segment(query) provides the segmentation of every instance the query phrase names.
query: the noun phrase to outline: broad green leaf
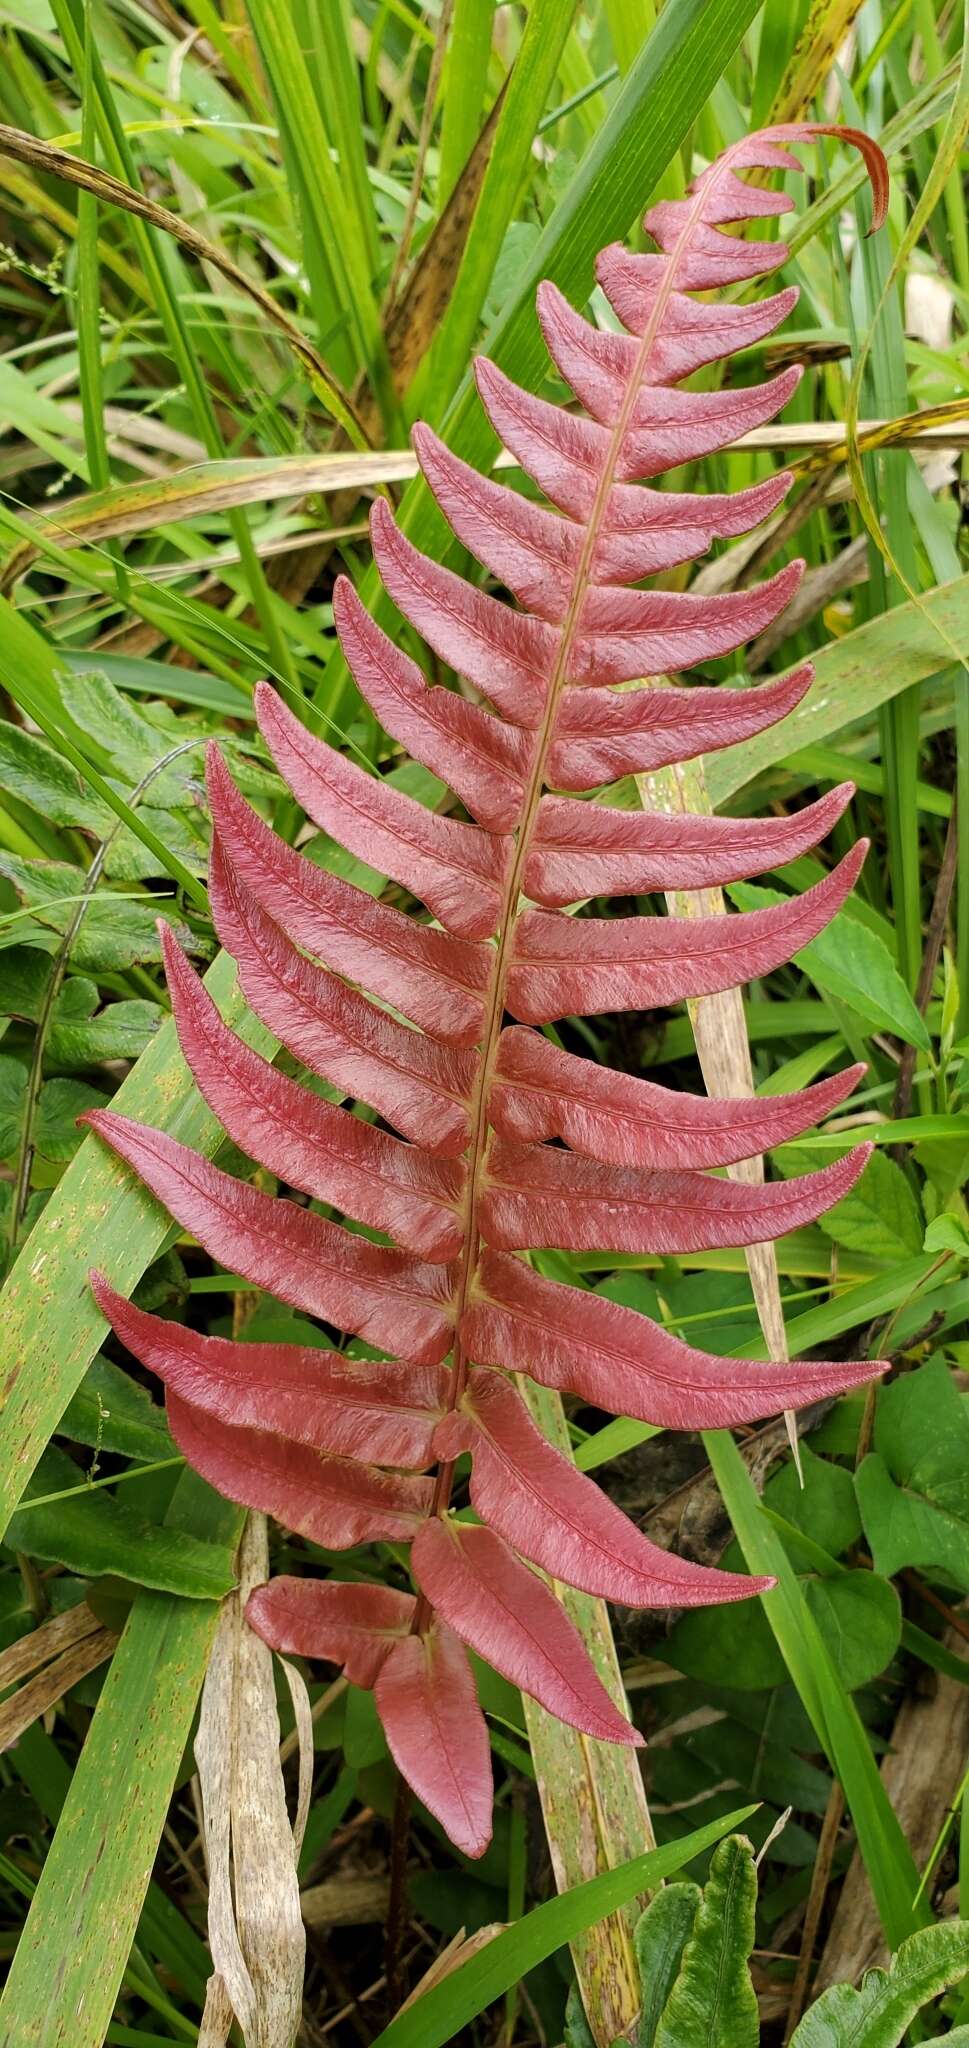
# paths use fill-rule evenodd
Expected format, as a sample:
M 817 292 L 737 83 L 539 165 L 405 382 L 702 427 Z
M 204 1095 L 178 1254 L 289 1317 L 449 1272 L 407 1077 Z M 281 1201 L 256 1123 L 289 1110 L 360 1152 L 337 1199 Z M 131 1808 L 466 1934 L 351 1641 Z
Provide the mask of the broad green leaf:
M 845 1468 L 817 1455 L 806 1441 L 800 1447 L 803 1478 L 802 1485 L 792 1463 L 786 1464 L 768 1481 L 763 1493 L 764 1503 L 837 1558 L 859 1538 L 861 1528 L 851 1475 Z
M 884 943 L 878 935 L 845 910 L 840 912 L 820 935 L 793 958 L 821 991 L 833 995 L 870 1024 L 893 1032 L 923 1050 L 929 1050 L 931 1042 L 924 1023 Z M 785 900 L 783 892 L 749 883 L 738 883 L 730 887 L 727 893 L 740 909 L 756 909 Z
M 35 949 L 17 945 L 10 947 L 5 953 L 0 1001 L 4 1013 L 33 1021 L 39 1016 L 51 970 L 49 961 Z M 90 1011 L 96 1007 L 98 996 L 96 984 L 88 981 L 82 984 L 90 993 Z M 58 1000 L 63 1000 L 71 983 L 66 983 Z
M 942 1359 L 937 1357 L 879 1392 L 873 1450 L 861 1464 L 855 1478 L 860 1513 L 876 1568 L 889 1577 L 908 1564 L 941 1569 L 969 1591 L 969 1501 L 965 1477 L 969 1464 L 969 1414 Z
M 843 1686 L 849 1693 L 870 1682 L 886 1668 L 900 1645 L 902 1618 L 898 1594 L 888 1579 L 861 1568 L 822 1578 L 808 1577 L 802 1582 L 804 1595 Z
M 791 2048 L 897 2048 L 920 2009 L 969 1973 L 969 1922 L 953 1920 L 919 1930 L 903 1942 L 887 1973 L 879 1968 L 868 1973 L 859 1991 L 846 1983 L 829 1987 L 803 2017 L 792 2039 Z
M 46 1042 L 46 1063 L 48 1067 L 72 1070 L 111 1061 L 137 1059 L 145 1050 L 160 1027 L 166 1013 L 161 1006 L 141 997 L 111 1002 L 99 1015 L 81 1017 L 66 1004 L 55 1004 Z M 64 994 L 74 986 L 73 980 L 68 980 Z
M 924 1242 L 924 1251 L 932 1253 L 951 1252 L 963 1260 L 969 1258 L 969 1230 L 963 1220 L 955 1214 L 946 1213 L 937 1217 L 927 1226 Z
M 719 2048 L 756 2048 L 760 2038 L 758 2005 L 747 1962 L 754 1943 L 757 1878 L 751 1847 L 744 1837 L 732 1836 L 717 1846 L 679 1969 L 655 2033 L 655 2048 L 695 2048 L 698 2041 L 715 2041 Z
M 143 1591 L 136 1599 L 103 1687 L 0 2001 L 0 2038 L 16 2039 L 19 2048 L 52 2048 L 57 2041 L 74 2048 L 102 2048 L 138 1923 L 155 1854 L 186 1745 L 218 1615 L 216 1603 Z M 222 1546 L 236 1541 L 242 1517 L 190 1472 L 180 1480 L 167 1520 L 171 1529 Z
M 104 1487 L 77 1494 L 83 1475 L 67 1453 L 50 1446 L 41 1459 L 19 1512 L 11 1519 L 6 1540 L 14 1548 L 40 1559 L 61 1563 L 84 1577 L 116 1576 L 140 1585 L 194 1599 L 219 1600 L 234 1584 L 232 1549 L 166 1526 L 149 1523 L 120 1496 L 113 1499 Z M 47 1505 L 29 1506 L 32 1497 L 58 1496 Z
M 749 1805 L 681 1838 L 606 1872 L 533 1909 L 401 2013 L 377 2036 L 372 2048 L 440 2048 L 542 1960 L 640 1892 L 649 1891 L 746 1820 L 757 1808 Z
M 71 1079 L 53 1079 L 44 1083 L 38 1097 L 34 1137 L 36 1149 L 42 1157 L 54 1163 L 64 1163 L 74 1156 L 84 1138 L 84 1133 L 77 1125 L 77 1119 L 88 1110 L 104 1106 L 108 1099 L 104 1094 L 83 1082 Z
M 937 1569 L 969 1592 L 969 1518 L 964 1500 L 961 1513 L 932 1499 L 929 1481 L 896 1484 L 883 1457 L 872 1451 L 861 1463 L 855 1480 L 862 1522 L 876 1568 L 889 1576 L 914 1565 L 931 1573 Z
M 27 1071 L 23 1061 L 2 1053 L 0 1057 L 0 1158 L 7 1158 L 16 1153 L 20 1141 L 27 1096 Z
M 664 1658 L 687 1676 L 706 1684 L 721 1684 L 725 1671 L 729 1671 L 731 1685 L 739 1690 L 758 1691 L 783 1682 L 786 1667 L 763 1610 L 751 1602 L 744 1608 L 741 1625 L 737 1611 L 721 1606 L 692 1610 L 679 1617 L 661 1646 Z
M 684 1949 L 693 1930 L 702 1896 L 701 1888 L 693 1882 L 685 1880 L 663 1886 L 652 1899 L 637 1923 L 634 1942 L 642 1989 L 642 2008 L 633 2048 L 654 2048 L 659 2023 L 680 1967 Z

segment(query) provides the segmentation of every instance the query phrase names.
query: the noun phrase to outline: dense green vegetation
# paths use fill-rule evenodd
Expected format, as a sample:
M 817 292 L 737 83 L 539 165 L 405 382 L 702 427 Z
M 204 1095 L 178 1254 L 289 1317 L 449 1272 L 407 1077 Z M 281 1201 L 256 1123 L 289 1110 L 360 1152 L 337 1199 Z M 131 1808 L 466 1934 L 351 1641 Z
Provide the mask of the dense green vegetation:
M 680 1879 L 679 1977 L 642 2048 L 691 2048 L 712 1957 L 684 1944 L 735 1873 L 745 1901 L 730 1954 L 736 2048 L 785 2042 L 816 1992 L 899 1949 L 900 2017 L 808 2014 L 797 2047 L 969 2036 L 960 1935 L 931 1925 L 969 1912 L 967 1609 L 969 1590 L 969 1215 L 969 822 L 969 580 L 960 488 L 968 430 L 969 229 L 961 171 L 969 108 L 961 11 L 942 0 L 538 0 L 494 9 L 490 0 L 184 0 L 4 0 L 0 8 L 0 1193 L 0 1688 L 0 1942 L 11 1967 L 0 2031 L 8 2043 L 223 2041 L 206 1944 L 207 1877 L 191 1743 L 221 1601 L 235 1582 L 241 1517 L 183 1468 L 149 1379 L 105 1332 L 85 1279 L 95 1259 L 140 1304 L 218 1334 L 328 1340 L 214 1264 L 76 1123 L 110 1097 L 246 1178 L 258 1170 L 225 1143 L 177 1054 L 155 920 L 169 919 L 228 1019 L 267 1051 L 208 918 L 204 740 L 218 733 L 242 789 L 317 861 L 379 893 L 385 881 L 305 826 L 257 737 L 251 691 L 267 675 L 320 733 L 435 808 L 443 785 L 398 756 L 356 694 L 332 631 L 331 586 L 342 568 L 378 610 L 365 515 L 386 491 L 415 542 L 478 575 L 443 530 L 406 444 L 418 416 L 484 470 L 496 452 L 468 373 L 479 346 L 525 387 L 565 401 L 537 333 L 533 290 L 543 276 L 604 322 L 592 258 L 750 126 L 803 117 L 857 124 L 881 140 L 893 174 L 888 223 L 873 239 L 859 159 L 833 139 L 803 153 L 784 278 L 802 289 L 788 325 L 730 367 L 742 382 L 795 360 L 806 374 L 778 425 L 676 477 L 682 488 L 736 489 L 787 465 L 796 478 L 784 517 L 703 563 L 693 586 L 725 589 L 804 555 L 808 574 L 783 625 L 712 672 L 736 683 L 814 659 L 818 680 L 794 718 L 705 763 L 709 804 L 741 814 L 798 806 L 850 776 L 858 790 L 822 861 L 866 833 L 873 848 L 851 904 L 794 962 L 744 991 L 743 1016 L 757 1090 L 775 1095 L 864 1059 L 861 1089 L 823 1128 L 773 1156 L 780 1175 L 828 1162 L 864 1134 L 877 1148 L 855 1192 L 752 1269 L 733 1251 L 670 1259 L 543 1254 L 546 1272 L 585 1284 L 723 1355 L 768 1356 L 760 1320 L 783 1317 L 790 1354 L 890 1358 L 885 1387 L 806 1413 L 798 1476 L 781 1421 L 731 1436 L 676 1437 L 568 1403 L 569 1447 L 656 1542 L 781 1581 L 760 1606 L 612 1617 L 616 1653 L 645 1750 L 646 1818 L 636 1763 L 557 1724 L 481 1668 L 499 1794 L 493 1847 L 472 1865 L 418 1809 L 411 1822 L 406 1915 L 382 1970 L 395 1774 L 368 1694 L 306 1666 L 314 1745 L 303 1744 L 305 1975 L 300 2042 L 347 2042 L 601 2045 L 632 2023 L 658 1932 L 635 1903 L 663 1875 Z M 570 1026 L 570 1047 L 673 1086 L 700 1087 L 694 1022 L 685 1007 Z M 296 1948 L 280 1914 L 243 1944 L 251 1972 L 292 1983 Z M 728 893 L 745 910 L 819 879 L 819 855 Z M 581 1595 L 571 1605 L 602 1669 L 613 1657 L 606 1609 Z M 276 1673 L 289 1807 L 298 1793 L 293 1699 Z M 270 1529 L 273 1569 L 293 1569 L 309 1546 Z M 280 1837 L 236 1806 L 255 1861 Z M 396 2010 L 430 1970 L 427 2006 Z M 737 1828 L 761 1851 L 755 1879 Z

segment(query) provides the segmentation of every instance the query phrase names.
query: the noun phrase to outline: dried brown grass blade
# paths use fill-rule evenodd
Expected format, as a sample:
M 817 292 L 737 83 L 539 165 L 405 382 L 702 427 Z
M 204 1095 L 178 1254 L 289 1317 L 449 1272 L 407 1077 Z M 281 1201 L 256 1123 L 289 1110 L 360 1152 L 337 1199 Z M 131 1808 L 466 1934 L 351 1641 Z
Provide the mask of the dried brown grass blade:
M 688 1004 L 704 1083 L 710 1096 L 741 1096 L 753 1093 L 754 1081 L 741 992 L 738 987 Z M 635 778 L 644 809 L 709 815 L 712 811 L 702 761 L 693 761 Z M 747 1247 L 746 1257 L 757 1313 L 771 1358 L 787 1359 L 788 1351 L 774 1244 L 770 1242 Z M 668 893 L 666 899 L 670 915 L 683 918 L 721 913 L 727 908 L 721 889 Z M 763 1158 L 759 1157 L 732 1165 L 726 1170 L 733 1179 L 757 1185 L 764 1177 Z M 801 1470 L 795 1417 L 789 1411 L 784 1414 L 788 1435 L 799 1474 Z
M 862 0 L 813 0 L 766 118 L 768 124 L 782 124 L 800 119 L 809 111 L 818 95 L 831 80 L 838 53 L 861 8 Z M 752 182 L 765 182 L 761 173 Z
M 96 1625 L 95 1630 L 72 1644 L 0 1706 L 0 1752 L 10 1749 L 36 1720 L 59 1701 L 72 1686 L 112 1655 L 119 1638 L 109 1629 Z
M 522 1698 L 557 1887 L 560 1892 L 653 1848 L 655 1843 L 641 1770 L 635 1750 L 595 1740 L 551 1717 L 538 1703 Z M 644 1900 L 637 1900 L 586 1931 L 570 1945 L 578 1981 L 596 2048 L 605 2048 L 628 2030 L 638 2012 L 642 1998 L 631 1935 Z M 554 1590 L 579 1631 L 600 1677 L 617 1704 L 624 1705 L 624 1690 L 605 1602 L 556 1584 Z M 571 1456 L 570 1438 L 559 1394 L 522 1381 L 520 1391 L 547 1438 L 566 1456 Z
M 206 1991 L 206 2000 L 198 2037 L 198 2048 L 225 2048 L 234 2019 L 232 2004 L 223 1978 L 215 1971 L 208 1980 Z
M 269 1575 L 265 1517 L 251 1514 L 240 1547 L 238 1590 L 225 1603 L 205 1684 L 195 1751 L 202 1797 L 209 1876 L 209 1941 L 216 1973 L 221 1979 L 248 2048 L 290 2048 L 300 2021 L 305 1940 L 300 1910 L 294 1846 L 279 1758 L 280 1736 L 271 1653 L 244 1623 L 244 1608 L 249 1592 Z
M 399 2007 L 398 2011 L 404 2011 L 484 1948 L 499 1934 L 505 1931 L 507 1923 L 494 1922 L 481 1927 L 468 1937 L 463 1927 L 451 1940 Z
M 0 1692 L 20 1681 L 52 1658 L 93 1633 L 100 1627 L 99 1620 L 85 1600 L 49 1617 L 40 1625 L 12 1643 L 0 1655 Z

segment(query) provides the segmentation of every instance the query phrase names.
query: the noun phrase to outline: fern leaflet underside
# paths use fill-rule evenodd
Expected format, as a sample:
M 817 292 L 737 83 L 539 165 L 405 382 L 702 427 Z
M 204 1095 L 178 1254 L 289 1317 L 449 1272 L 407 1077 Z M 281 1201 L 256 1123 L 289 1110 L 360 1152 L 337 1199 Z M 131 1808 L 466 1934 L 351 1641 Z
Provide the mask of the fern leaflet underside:
M 338 632 L 357 684 L 385 732 L 452 787 L 469 817 L 438 816 L 312 736 L 266 685 L 257 690 L 258 722 L 279 770 L 309 818 L 428 907 L 429 923 L 374 899 L 285 844 L 239 794 L 217 748 L 210 757 L 212 913 L 250 1006 L 297 1060 L 382 1120 L 367 1122 L 280 1073 L 228 1030 L 166 925 L 162 935 L 180 1045 L 200 1090 L 232 1139 L 290 1188 L 393 1241 L 384 1244 L 224 1173 L 168 1136 L 105 1110 L 86 1118 L 212 1257 L 297 1308 L 385 1353 L 373 1363 L 294 1344 L 228 1342 L 143 1313 L 94 1275 L 99 1304 L 128 1349 L 165 1382 L 171 1430 L 188 1460 L 219 1490 L 331 1550 L 380 1539 L 409 1542 L 415 1591 L 283 1576 L 251 1596 L 249 1619 L 274 1647 L 340 1662 L 353 1683 L 373 1688 L 391 1750 L 404 1774 L 463 1851 L 482 1854 L 491 1829 L 491 1753 L 465 1645 L 574 1726 L 618 1743 L 640 1739 L 602 1685 L 543 1573 L 606 1598 L 643 1607 L 737 1601 L 769 1583 L 700 1567 L 659 1550 L 541 1435 L 514 1384 L 518 1373 L 621 1414 L 684 1430 L 740 1424 L 838 1392 L 881 1369 L 867 1362 L 750 1363 L 704 1355 L 632 1310 L 543 1277 L 521 1254 L 543 1247 L 671 1254 L 764 1241 L 813 1220 L 854 1185 L 868 1148 L 797 1180 L 755 1186 L 707 1174 L 797 1135 L 851 1092 L 857 1067 L 793 1095 L 728 1102 L 684 1095 L 569 1054 L 536 1028 L 571 1015 L 657 1006 L 735 986 L 786 961 L 825 927 L 854 883 L 865 849 L 858 846 L 812 889 L 764 910 L 696 919 L 563 914 L 584 899 L 711 886 L 768 871 L 815 846 L 846 807 L 850 784 L 791 817 L 757 820 L 630 813 L 581 793 L 745 739 L 789 713 L 810 683 L 809 667 L 757 689 L 617 687 L 723 656 L 772 623 L 796 589 L 797 562 L 758 587 L 711 596 L 634 587 L 753 527 L 778 506 L 791 480 L 783 474 L 732 495 L 653 491 L 645 480 L 710 453 L 773 417 L 797 384 L 796 368 L 754 387 L 681 390 L 691 372 L 771 333 L 796 301 L 791 289 L 746 306 L 693 297 L 779 267 L 787 250 L 722 231 L 791 204 L 738 174 L 799 167 L 782 145 L 820 132 L 801 124 L 743 139 L 703 174 L 684 201 L 659 203 L 645 216 L 657 253 L 605 249 L 596 273 L 624 331 L 594 329 L 547 283 L 537 302 L 549 354 L 583 408 L 581 416 L 526 394 L 487 360 L 476 365 L 480 397 L 498 436 L 549 502 L 540 504 L 472 471 L 423 426 L 413 436 L 425 477 L 456 536 L 518 602 L 516 609 L 416 551 L 382 502 L 373 511 L 373 552 L 394 604 L 483 701 L 435 687 L 371 619 L 345 579 L 334 593 Z M 828 129 L 862 149 L 882 215 L 887 171 L 877 146 L 855 131 Z M 456 1460 L 469 1456 L 472 1523 L 450 1511 Z

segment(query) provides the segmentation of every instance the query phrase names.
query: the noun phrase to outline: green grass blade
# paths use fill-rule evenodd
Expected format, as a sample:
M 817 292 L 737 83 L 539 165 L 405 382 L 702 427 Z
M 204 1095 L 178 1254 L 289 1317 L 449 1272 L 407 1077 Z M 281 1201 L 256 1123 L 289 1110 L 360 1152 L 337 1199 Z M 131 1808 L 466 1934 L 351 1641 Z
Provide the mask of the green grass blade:
M 298 182 L 304 217 L 322 253 L 336 305 L 320 303 L 315 306 L 321 344 L 337 312 L 356 341 L 388 433 L 392 432 L 397 412 L 385 342 L 368 257 L 368 238 L 355 222 L 349 200 L 353 191 L 352 179 L 344 177 L 331 155 L 330 139 L 320 113 L 289 0 L 248 0 L 248 10 L 284 133 L 288 139 L 290 168 Z
M 969 576 L 961 577 L 927 594 L 919 604 L 909 600 L 811 655 L 817 676 L 804 700 L 781 724 L 743 744 L 706 758 L 705 767 L 711 799 L 716 809 L 756 775 L 790 757 L 803 746 L 819 742 L 870 714 L 900 691 L 938 673 L 941 663 L 933 626 L 965 654 L 969 654 Z
M 913 1905 L 919 1881 L 917 1868 L 876 1766 L 867 1735 L 851 1697 L 844 1691 L 779 1537 L 762 1512 L 757 1491 L 732 1436 L 722 1431 L 704 1435 L 705 1448 L 750 1571 L 775 1576 L 778 1585 L 761 1601 L 791 1677 L 822 1746 L 841 1783 L 886 1937 L 892 1947 L 932 1917 L 924 1902 L 917 1910 Z
M 445 65 L 438 187 L 438 211 L 443 210 L 477 139 L 483 120 L 495 11 L 491 0 L 455 0 Z
M 750 1804 L 670 1844 L 632 1860 L 536 1908 L 521 1921 L 501 1933 L 482 1950 L 400 2015 L 378 2036 L 372 2048 L 440 2048 L 543 1959 L 639 1892 L 649 1891 L 749 1818 L 756 1808 Z
M 632 67 L 594 143 L 589 147 L 521 276 L 516 291 L 482 345 L 498 364 L 528 388 L 537 385 L 546 360 L 533 304 L 537 283 L 548 276 L 574 301 L 582 304 L 592 287 L 594 257 L 603 244 L 626 233 L 651 194 L 756 12 L 756 0 L 680 0 L 662 10 L 657 25 Z M 449 446 L 474 466 L 488 468 L 496 442 L 482 412 L 470 375 L 466 375 L 440 426 Z M 434 545 L 443 557 L 454 543 L 420 478 L 409 487 L 401 507 L 401 524 L 418 546 Z M 335 649 L 316 694 L 327 715 L 340 719 L 344 699 L 352 688 L 341 650 Z M 361 596 L 375 615 L 390 622 L 392 609 L 372 568 L 361 585 Z
M 98 250 L 98 201 L 92 193 L 78 192 L 78 332 L 79 378 L 86 451 L 92 489 L 106 489 L 110 482 L 110 471 L 103 417 L 100 322 L 101 295 Z M 93 162 L 95 157 L 96 117 L 93 72 L 93 21 L 88 14 L 84 35 L 84 69 L 82 81 L 82 152 Z
M 186 288 L 183 274 L 173 259 L 173 251 L 155 229 L 132 217 L 131 228 L 140 263 L 191 402 L 198 430 L 212 457 L 225 453 L 215 408 L 184 317 L 181 297 Z M 231 513 L 230 525 L 244 565 L 252 599 L 258 611 L 272 658 L 278 669 L 296 687 L 288 649 L 279 628 L 265 576 L 243 511 Z M 102 141 L 110 170 L 140 190 L 138 171 L 95 42 L 89 44 L 91 81 Z M 77 77 L 85 76 L 83 28 L 86 16 L 80 0 L 52 0 L 54 14 Z
M 145 1897 L 151 1867 L 188 1737 L 218 1615 L 218 1605 L 145 1592 L 136 1599 L 102 1692 L 0 2002 L 0 2037 L 23 2048 L 50 2048 L 69 2041 L 71 2048 L 99 2048 L 110 2020 Z M 189 1532 L 231 1541 L 241 1521 L 240 1511 L 218 1497 L 193 1474 L 186 1474 L 178 1488 L 168 1520 Z
M 498 122 L 494 142 L 459 269 L 443 321 L 408 397 L 410 412 L 426 412 L 438 421 L 465 371 L 487 293 L 507 227 L 511 221 L 529 163 L 531 147 L 553 83 L 569 31 L 573 7 L 569 0 L 533 0 Z

